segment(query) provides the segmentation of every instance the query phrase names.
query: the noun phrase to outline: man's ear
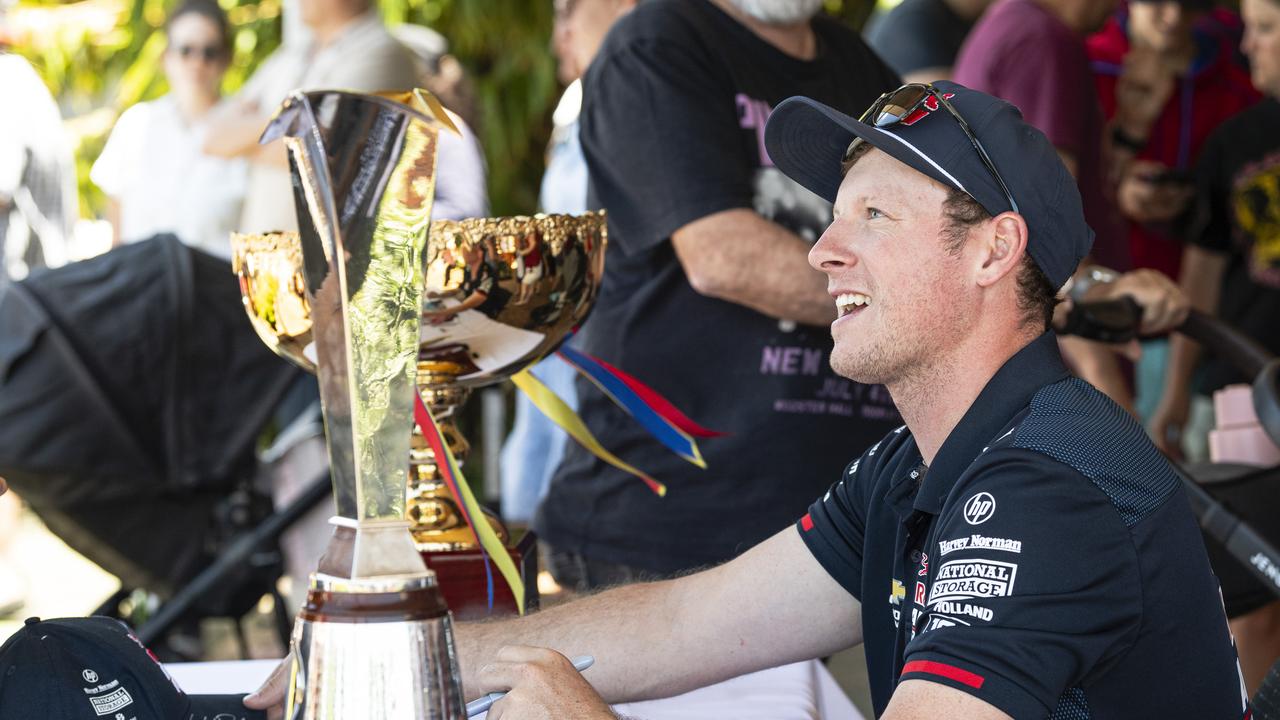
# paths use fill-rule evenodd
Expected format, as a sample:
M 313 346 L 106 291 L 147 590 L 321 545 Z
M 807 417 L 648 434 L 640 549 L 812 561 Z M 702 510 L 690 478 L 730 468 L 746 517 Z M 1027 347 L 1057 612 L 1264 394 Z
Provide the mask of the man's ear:
M 980 264 L 977 270 L 975 279 L 980 287 L 992 286 L 1005 276 L 1015 272 L 1026 252 L 1028 232 L 1024 219 L 1016 213 L 1006 212 L 993 218 L 981 228 L 979 237 L 974 239 L 979 241 L 979 255 L 977 259 Z

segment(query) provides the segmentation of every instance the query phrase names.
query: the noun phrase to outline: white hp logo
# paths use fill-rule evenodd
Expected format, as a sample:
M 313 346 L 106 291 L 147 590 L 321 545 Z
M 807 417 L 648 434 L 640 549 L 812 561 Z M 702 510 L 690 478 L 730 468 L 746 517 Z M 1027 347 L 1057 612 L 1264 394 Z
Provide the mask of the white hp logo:
M 82 676 L 86 682 L 91 683 L 98 683 L 99 677 L 97 673 L 91 669 L 86 669 L 82 671 Z
M 994 513 L 995 507 L 995 501 L 992 495 L 986 492 L 981 492 L 972 496 L 965 504 L 963 510 L 964 519 L 971 525 L 979 525 L 990 519 Z

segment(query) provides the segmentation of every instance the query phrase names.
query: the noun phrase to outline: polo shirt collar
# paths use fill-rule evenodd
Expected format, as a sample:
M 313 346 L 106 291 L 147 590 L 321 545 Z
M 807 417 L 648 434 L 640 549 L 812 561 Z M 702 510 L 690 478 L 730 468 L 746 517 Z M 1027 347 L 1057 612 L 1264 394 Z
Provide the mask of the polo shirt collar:
M 930 466 L 914 503 L 916 509 L 936 515 L 957 479 L 1009 421 L 1029 404 L 1034 394 L 1043 387 L 1068 377 L 1069 373 L 1061 357 L 1055 332 L 1044 333 L 1014 354 L 992 377 L 965 414 L 943 443 Z

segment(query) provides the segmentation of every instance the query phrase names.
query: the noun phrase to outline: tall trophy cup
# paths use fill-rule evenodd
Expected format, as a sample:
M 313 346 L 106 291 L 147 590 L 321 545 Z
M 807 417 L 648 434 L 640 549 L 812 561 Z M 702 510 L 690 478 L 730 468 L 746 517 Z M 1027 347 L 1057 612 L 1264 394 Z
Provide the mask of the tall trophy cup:
M 426 567 L 414 543 L 406 516 L 407 467 L 423 288 L 422 258 L 434 195 L 438 132 L 454 128 L 441 107 L 428 94 L 416 93 L 390 98 L 327 91 L 291 94 L 272 119 L 261 141 L 283 138 L 289 155 L 300 229 L 292 243 L 276 242 L 276 249 L 244 247 L 237 262 L 242 278 L 250 277 L 246 298 L 270 309 L 282 323 L 302 322 L 311 340 L 297 348 L 318 372 L 336 506 L 335 532 L 312 582 L 292 638 L 293 664 L 285 714 L 290 720 L 411 719 L 451 720 L 466 717 L 449 615 L 434 574 Z M 295 265 L 282 271 L 282 257 Z
M 603 212 L 578 216 L 557 215 L 432 221 L 421 263 L 420 313 L 414 313 L 417 355 L 415 371 L 418 390 L 438 420 L 442 436 L 459 463 L 465 458 L 468 445 L 454 423 L 457 410 L 472 388 L 500 382 L 552 352 L 588 314 L 601 282 L 607 236 Z M 239 275 L 247 313 L 260 336 L 274 351 L 312 372 L 325 363 L 324 330 L 322 295 L 310 290 L 311 266 L 326 267 L 304 250 L 307 235 L 327 237 L 315 228 L 339 227 L 350 202 L 339 185 L 331 185 L 330 194 L 320 191 L 305 165 L 293 161 L 303 237 L 290 233 L 233 236 L 233 267 Z M 451 609 L 466 618 L 515 609 L 515 600 L 504 583 L 496 583 L 492 609 L 486 597 L 486 563 L 455 499 L 441 481 L 441 462 L 418 432 L 405 429 L 408 500 L 405 509 L 415 547 L 437 573 L 438 583 Z M 360 138 L 335 137 L 337 127 L 362 127 L 337 117 L 322 116 L 318 136 L 331 167 L 363 157 L 362 150 L 344 148 Z M 526 582 L 526 607 L 536 595 L 536 554 L 527 536 L 508 547 Z M 345 495 L 334 477 L 340 517 L 353 517 L 359 502 Z M 319 368 L 327 424 L 333 425 L 332 390 L 323 367 Z M 288 138 L 295 158 L 308 147 L 306 138 Z M 433 165 L 420 164 L 412 172 L 426 183 Z M 430 115 L 425 93 L 411 98 Z M 391 183 L 371 177 L 367 180 L 390 192 Z M 495 518 L 489 519 L 505 540 L 506 533 Z M 336 435 L 330 430 L 331 454 Z

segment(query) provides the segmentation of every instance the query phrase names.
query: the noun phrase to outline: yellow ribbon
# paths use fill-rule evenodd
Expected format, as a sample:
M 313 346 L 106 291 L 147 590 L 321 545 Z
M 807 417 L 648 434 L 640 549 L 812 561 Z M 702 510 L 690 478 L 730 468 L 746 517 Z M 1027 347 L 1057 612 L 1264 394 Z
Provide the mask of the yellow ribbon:
M 639 470 L 618 458 L 602 446 L 575 412 L 529 371 L 525 370 L 513 376 L 511 380 L 520 390 L 524 392 L 540 411 L 596 456 L 613 466 L 643 480 L 658 496 L 664 496 L 667 490 L 666 486 Z
M 446 461 L 455 481 L 456 486 L 460 495 L 458 499 L 464 506 L 471 521 L 471 527 L 482 546 L 495 563 L 500 573 L 511 589 L 516 602 L 519 614 L 525 614 L 525 587 L 520 575 L 508 551 L 490 524 L 470 488 L 459 465 L 441 436 L 441 445 L 446 455 Z M 423 404 L 434 425 L 435 420 L 424 400 Z M 440 435 L 437 423 L 436 434 Z

